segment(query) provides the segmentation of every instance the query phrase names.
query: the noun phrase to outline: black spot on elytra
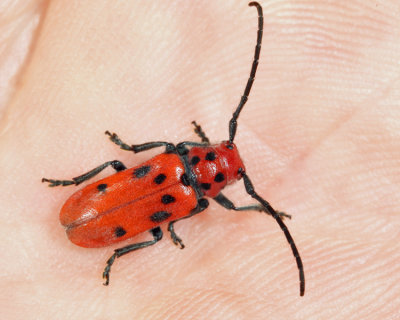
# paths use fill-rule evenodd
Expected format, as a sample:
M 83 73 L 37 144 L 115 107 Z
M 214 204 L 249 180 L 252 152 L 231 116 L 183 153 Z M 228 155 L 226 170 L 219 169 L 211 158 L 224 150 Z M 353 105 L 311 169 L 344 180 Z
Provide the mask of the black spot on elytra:
M 202 189 L 207 190 L 211 189 L 211 184 L 209 183 L 201 183 L 200 185 Z
M 160 184 L 164 182 L 166 178 L 166 175 L 164 174 L 160 174 L 158 175 L 154 178 L 154 182 L 157 184 Z
M 107 184 L 99 184 L 97 187 L 98 191 L 103 192 L 106 190 L 107 186 Z
M 154 213 L 150 216 L 150 219 L 152 222 L 159 223 L 168 219 L 171 215 L 172 214 L 166 211 L 159 211 Z
M 216 156 L 214 152 L 208 152 L 206 155 L 205 160 L 212 161 L 216 159 Z
M 200 158 L 197 156 L 193 156 L 195 157 L 191 158 L 190 162 L 192 166 L 194 166 L 200 162 Z
M 115 231 L 114 232 L 116 237 L 119 237 L 117 238 L 124 236 L 126 234 L 126 230 L 123 228 L 119 226 L 115 229 Z
M 175 202 L 176 199 L 172 196 L 168 194 L 166 194 L 162 196 L 161 200 L 163 204 L 168 204 L 174 202 Z
M 187 175 L 185 174 L 184 173 L 181 177 L 181 183 L 182 181 L 183 185 L 188 186 L 190 185 L 189 179 Z
M 217 174 L 214 179 L 214 181 L 219 183 L 220 182 L 224 181 L 225 179 L 224 174 L 220 172 L 218 173 Z
M 147 175 L 149 172 L 151 168 L 150 166 L 144 166 L 140 167 L 134 170 L 133 175 L 134 173 L 134 177 L 139 178 L 141 178 Z

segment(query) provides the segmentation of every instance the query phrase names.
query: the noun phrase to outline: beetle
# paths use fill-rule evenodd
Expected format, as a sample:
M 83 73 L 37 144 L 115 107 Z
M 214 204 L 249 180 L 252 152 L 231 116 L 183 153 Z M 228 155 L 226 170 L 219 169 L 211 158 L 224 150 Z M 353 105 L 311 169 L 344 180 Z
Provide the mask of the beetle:
M 60 212 L 60 222 L 65 228 L 69 240 L 79 246 L 90 248 L 108 246 L 131 238 L 149 230 L 154 240 L 132 244 L 116 249 L 107 262 L 103 273 L 104 285 L 109 285 L 111 267 L 116 259 L 130 252 L 153 245 L 162 239 L 163 233 L 159 225 L 168 221 L 168 230 L 174 244 L 184 248 L 183 240 L 175 233 L 174 226 L 176 222 L 193 216 L 205 210 L 209 204 L 208 198 L 212 198 L 220 205 L 229 210 L 241 211 L 252 210 L 268 213 L 276 220 L 290 245 L 298 267 L 300 283 L 300 295 L 304 296 L 305 284 L 303 264 L 293 239 L 283 221 L 283 217 L 291 217 L 285 213 L 274 210 L 272 206 L 256 192 L 234 143 L 239 115 L 247 101 L 255 77 L 260 55 L 263 30 L 263 14 L 261 4 L 252 1 L 248 5 L 256 7 L 258 14 L 258 24 L 257 39 L 251 71 L 242 97 L 229 122 L 229 140 L 216 144 L 212 144 L 200 126 L 193 120 L 194 130 L 202 142 L 185 141 L 175 144 L 163 141 L 157 141 L 134 145 L 129 145 L 122 141 L 116 133 L 105 132 L 109 139 L 123 150 L 137 153 L 164 146 L 164 152 L 137 166 L 129 169 L 121 162 L 117 160 L 106 162 L 86 173 L 69 180 L 60 180 L 43 178 L 41 182 L 48 182 L 50 187 L 77 185 L 92 178 L 110 165 L 117 173 L 89 185 L 74 193 L 65 203 Z M 243 178 L 245 191 L 259 203 L 251 205 L 238 207 L 221 192 L 224 187 Z

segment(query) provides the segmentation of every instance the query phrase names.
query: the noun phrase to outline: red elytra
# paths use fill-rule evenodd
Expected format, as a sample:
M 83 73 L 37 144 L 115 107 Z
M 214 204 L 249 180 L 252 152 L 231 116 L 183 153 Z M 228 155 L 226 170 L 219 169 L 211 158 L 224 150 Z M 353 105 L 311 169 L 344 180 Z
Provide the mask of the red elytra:
M 121 171 L 115 174 L 90 185 L 72 195 L 63 206 L 60 213 L 61 224 L 66 227 L 68 237 L 73 243 L 83 247 L 102 247 L 131 238 L 138 234 L 153 228 L 161 222 L 165 222 L 175 220 L 185 216 L 197 206 L 197 199 L 192 187 L 184 185 L 181 181 L 181 177 L 185 172 L 182 162 L 177 154 L 160 154 L 137 167 Z M 154 215 L 158 212 L 167 212 L 163 214 Z
M 176 145 L 162 141 L 150 142 L 138 145 L 127 145 L 114 133 L 106 132 L 110 139 L 122 149 L 136 153 L 159 147 L 165 147 L 165 152 L 133 168 L 127 169 L 124 164 L 117 160 L 107 162 L 82 175 L 69 180 L 42 179 L 42 182 L 50 182 L 49 186 L 60 186 L 77 185 L 93 177 L 109 166 L 113 167 L 117 173 L 91 184 L 76 192 L 67 200 L 60 212 L 60 223 L 66 227 L 67 236 L 74 244 L 84 247 L 102 247 L 126 240 L 146 231 L 152 234 L 153 240 L 133 244 L 117 249 L 107 262 L 103 275 L 106 280 L 104 284 L 108 285 L 112 265 L 116 259 L 128 253 L 157 243 L 163 236 L 160 224 L 168 221 L 168 230 L 174 243 L 184 249 L 183 242 L 174 231 L 174 223 L 199 213 L 206 209 L 210 203 L 205 197 L 212 198 L 226 209 L 239 211 L 250 210 L 263 211 L 274 217 L 284 233 L 296 259 L 300 281 L 300 295 L 304 296 L 305 282 L 303 265 L 293 239 L 281 218 L 290 216 L 274 210 L 268 202 L 257 194 L 248 176 L 236 146 L 233 142 L 236 133 L 238 117 L 248 98 L 255 76 L 260 53 L 263 28 L 263 16 L 261 6 L 256 2 L 250 2 L 249 6 L 255 6 L 258 11 L 258 24 L 257 43 L 249 79 L 240 101 L 229 123 L 229 140 L 211 146 L 209 140 L 199 125 L 193 121 L 196 134 L 201 138 L 201 142 L 184 141 Z M 226 186 L 241 179 L 244 181 L 245 191 L 259 203 L 238 208 L 220 191 Z

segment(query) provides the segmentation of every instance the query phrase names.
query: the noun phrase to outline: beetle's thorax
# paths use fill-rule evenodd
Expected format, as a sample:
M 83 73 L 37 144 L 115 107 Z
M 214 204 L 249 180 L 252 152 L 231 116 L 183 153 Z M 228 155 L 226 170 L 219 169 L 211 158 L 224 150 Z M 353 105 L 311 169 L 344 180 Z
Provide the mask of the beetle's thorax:
M 238 172 L 240 168 L 245 169 L 237 148 L 235 144 L 225 141 L 221 143 L 209 146 L 191 148 L 188 155 L 189 162 L 193 172 L 196 177 L 198 185 L 205 196 L 214 197 L 227 185 L 232 183 L 241 178 L 241 176 Z

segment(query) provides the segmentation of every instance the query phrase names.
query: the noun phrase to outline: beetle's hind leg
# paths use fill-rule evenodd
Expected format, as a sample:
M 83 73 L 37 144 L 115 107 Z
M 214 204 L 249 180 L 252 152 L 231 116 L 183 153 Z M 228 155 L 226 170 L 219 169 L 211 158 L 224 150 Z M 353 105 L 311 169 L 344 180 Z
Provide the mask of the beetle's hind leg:
M 50 187 L 59 186 L 78 185 L 83 182 L 90 179 L 95 176 L 103 170 L 109 166 L 113 167 L 117 172 L 121 171 L 126 169 L 126 166 L 121 162 L 117 160 L 112 160 L 114 161 L 109 161 L 99 166 L 84 174 L 74 178 L 71 179 L 73 180 L 61 180 L 42 178 L 42 182 L 48 182 Z
M 103 273 L 103 277 L 105 280 L 104 284 L 106 287 L 109 283 L 111 268 L 116 258 L 118 258 L 130 252 L 143 248 L 153 245 L 162 239 L 163 234 L 161 228 L 157 227 L 152 229 L 151 228 L 150 232 L 153 236 L 154 240 L 133 244 L 129 245 L 115 250 L 113 255 L 108 259 L 106 266 Z

